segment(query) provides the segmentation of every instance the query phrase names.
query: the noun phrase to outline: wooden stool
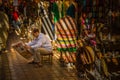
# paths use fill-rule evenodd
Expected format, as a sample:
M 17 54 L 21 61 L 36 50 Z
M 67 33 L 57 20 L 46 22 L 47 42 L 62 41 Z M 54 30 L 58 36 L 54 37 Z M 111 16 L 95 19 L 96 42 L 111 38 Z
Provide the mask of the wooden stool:
M 40 54 L 41 56 L 41 62 L 43 65 L 44 62 L 48 62 L 48 63 L 52 64 L 52 62 L 53 52 L 49 52 L 51 53 L 44 54 Z

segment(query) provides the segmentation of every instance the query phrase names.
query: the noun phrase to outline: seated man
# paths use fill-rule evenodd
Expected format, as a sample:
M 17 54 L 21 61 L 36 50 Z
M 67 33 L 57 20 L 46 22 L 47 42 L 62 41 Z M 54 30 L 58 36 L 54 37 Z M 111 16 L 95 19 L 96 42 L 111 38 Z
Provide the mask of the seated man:
M 28 63 L 32 63 L 35 64 L 33 63 L 38 64 L 42 66 L 42 64 L 40 62 L 40 54 L 42 53 L 46 54 L 52 51 L 52 46 L 51 42 L 48 38 L 48 37 L 44 35 L 44 34 L 39 32 L 39 29 L 34 28 L 32 32 L 32 33 L 35 38 L 34 40 L 30 42 L 25 45 L 25 48 L 30 49 L 31 53 L 33 53 L 33 61 Z

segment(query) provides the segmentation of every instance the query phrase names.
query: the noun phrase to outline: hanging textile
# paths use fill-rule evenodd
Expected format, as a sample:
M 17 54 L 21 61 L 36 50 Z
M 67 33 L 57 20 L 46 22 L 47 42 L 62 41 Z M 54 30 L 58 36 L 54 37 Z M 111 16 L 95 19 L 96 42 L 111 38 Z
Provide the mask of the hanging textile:
M 60 18 L 64 17 L 65 13 L 65 12 L 64 8 L 65 10 L 64 4 L 65 0 L 62 1 L 58 0 L 60 1 L 53 2 L 52 5 L 52 10 L 51 10 L 54 16 L 54 22 L 56 23 Z
M 65 0 L 63 0 L 62 5 L 61 17 L 64 17 L 65 13 Z
M 54 15 L 54 22 L 57 22 L 60 18 L 59 13 L 58 6 L 56 2 L 53 3 L 52 11 Z
M 40 3 L 40 7 L 41 11 L 42 11 L 40 17 L 41 15 L 41 19 L 42 27 L 43 31 L 40 32 L 45 32 L 45 34 L 47 34 L 52 41 L 54 38 L 54 33 L 52 29 L 52 23 L 48 16 L 48 15 L 43 5 L 43 3 Z
M 58 9 L 59 13 L 59 17 L 62 18 L 63 17 L 65 13 L 64 12 L 64 0 L 63 2 L 59 0 L 58 2 L 57 0 Z
M 57 41 L 57 48 L 58 46 L 57 50 L 61 52 L 64 52 L 64 57 L 68 63 L 69 62 L 76 60 L 74 59 L 74 57 L 75 59 L 74 54 L 76 51 L 76 43 L 77 31 L 75 22 L 71 17 L 67 16 L 62 18 L 54 25 L 56 25 L 56 29 Z M 67 52 L 69 53 L 66 53 Z
M 75 12 L 76 12 L 74 4 L 71 4 L 67 10 L 66 15 L 71 16 L 69 17 L 75 18 Z

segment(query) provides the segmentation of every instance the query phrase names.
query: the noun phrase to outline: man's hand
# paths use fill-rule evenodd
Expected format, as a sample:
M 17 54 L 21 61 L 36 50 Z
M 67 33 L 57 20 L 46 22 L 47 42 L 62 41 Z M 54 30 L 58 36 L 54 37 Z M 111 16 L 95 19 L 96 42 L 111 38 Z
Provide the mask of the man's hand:
M 30 49 L 32 47 L 30 46 L 26 45 L 24 46 L 26 49 Z

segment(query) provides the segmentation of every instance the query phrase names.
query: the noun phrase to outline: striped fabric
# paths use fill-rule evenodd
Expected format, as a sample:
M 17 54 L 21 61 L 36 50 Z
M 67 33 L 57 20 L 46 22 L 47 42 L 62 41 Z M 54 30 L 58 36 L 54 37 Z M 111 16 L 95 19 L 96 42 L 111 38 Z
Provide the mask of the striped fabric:
M 76 50 L 76 46 L 77 46 L 76 42 L 77 32 L 76 25 L 74 21 L 71 17 L 67 16 L 62 18 L 57 22 L 55 24 L 56 28 L 57 42 L 58 51 L 65 53 L 62 55 L 62 56 L 66 63 L 67 61 L 67 63 L 70 62 L 74 62 L 75 60 L 75 55 L 74 57 Z
M 52 23 L 48 16 L 47 11 L 46 11 L 42 2 L 40 2 L 40 5 L 41 9 L 40 7 L 41 11 L 44 11 L 42 12 L 41 12 L 40 17 L 41 15 L 42 28 L 42 29 L 45 30 L 40 32 L 45 32 L 45 34 L 47 34 L 52 41 L 54 38 L 54 32 L 52 28 Z
M 93 49 L 91 48 L 93 47 L 87 46 L 83 47 L 82 47 L 77 50 L 78 51 L 77 54 L 77 58 L 76 56 L 77 60 L 76 58 L 77 62 L 77 63 L 81 63 L 79 65 L 91 64 L 94 63 L 95 59 L 95 53 Z
M 54 31 L 52 29 L 52 24 L 49 18 L 47 17 L 49 16 L 43 16 L 45 17 L 41 17 L 42 25 L 42 27 L 45 32 L 49 37 L 52 41 L 54 38 Z
M 56 26 L 57 41 L 59 43 L 58 46 L 60 48 L 72 48 L 76 47 L 76 42 L 77 32 L 76 25 L 74 21 L 71 17 L 67 16 L 61 19 L 55 24 Z
M 84 70 L 91 71 L 95 68 L 93 67 L 95 62 L 96 57 L 95 59 L 95 53 L 94 49 L 90 46 L 82 46 L 84 47 L 80 47 L 77 49 L 76 56 L 76 68 L 78 72 L 84 72 Z M 102 69 L 101 68 L 101 70 L 102 70 Z

